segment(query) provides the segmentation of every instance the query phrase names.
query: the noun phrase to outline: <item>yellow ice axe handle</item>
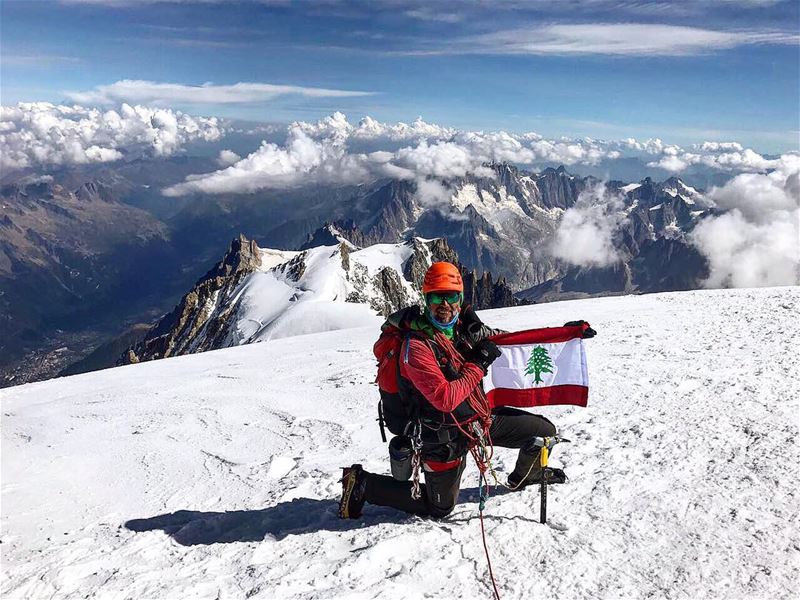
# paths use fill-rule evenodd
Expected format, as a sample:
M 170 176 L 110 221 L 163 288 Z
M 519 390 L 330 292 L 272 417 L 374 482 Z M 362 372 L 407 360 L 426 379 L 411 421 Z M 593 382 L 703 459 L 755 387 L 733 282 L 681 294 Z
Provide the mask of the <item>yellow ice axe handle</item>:
M 548 464 L 549 450 L 546 445 L 541 448 L 540 455 L 540 464 L 542 468 L 546 468 Z

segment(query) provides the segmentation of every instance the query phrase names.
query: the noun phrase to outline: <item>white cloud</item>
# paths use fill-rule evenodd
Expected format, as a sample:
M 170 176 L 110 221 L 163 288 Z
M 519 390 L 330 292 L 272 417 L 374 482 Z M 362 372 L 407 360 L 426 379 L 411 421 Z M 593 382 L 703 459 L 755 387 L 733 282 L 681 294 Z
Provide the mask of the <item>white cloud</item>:
M 178 195 L 196 192 L 253 192 L 260 189 L 286 187 L 323 182 L 360 183 L 382 177 L 422 180 L 432 177 L 446 178 L 461 177 L 469 173 L 482 176 L 492 176 L 485 163 L 506 162 L 522 165 L 534 165 L 543 163 L 596 165 L 602 161 L 628 156 L 661 157 L 649 165 L 680 172 L 695 163 L 731 172 L 759 171 L 777 166 L 781 161 L 766 158 L 733 142 L 707 142 L 692 151 L 654 139 L 641 142 L 631 138 L 620 141 L 605 141 L 588 138 L 548 140 L 533 132 L 519 134 L 504 132 L 461 131 L 417 120 L 412 123 L 385 124 L 367 116 L 353 126 L 342 113 L 338 112 L 317 122 L 295 122 L 288 128 L 286 146 L 264 143 L 256 152 L 218 172 L 189 178 L 185 183 L 168 188 L 167 194 Z
M 621 259 L 613 243 L 614 236 L 625 219 L 622 209 L 624 205 L 621 197 L 609 193 L 604 183 L 600 183 L 595 187 L 581 193 L 574 206 L 565 211 L 559 224 L 552 247 L 553 255 L 573 265 L 593 267 L 607 267 Z
M 241 157 L 233 151 L 226 149 L 220 151 L 217 159 L 217 163 L 221 166 L 226 167 L 231 165 L 241 160 Z
M 711 142 L 707 141 L 700 144 L 694 145 L 693 149 L 705 152 L 716 152 L 725 151 L 742 152 L 744 149 L 742 145 L 737 142 Z
M 253 192 L 262 189 L 321 183 L 355 184 L 383 177 L 414 179 L 462 177 L 469 173 L 490 177 L 492 173 L 483 163 L 503 161 L 526 163 L 536 159 L 536 153 L 509 133 L 460 132 L 450 136 L 451 131 L 418 121 L 412 126 L 402 124 L 386 126 L 371 119 L 364 119 L 354 128 L 340 112 L 328 118 L 313 124 L 299 122 L 290 126 L 285 147 L 265 143 L 254 153 L 225 169 L 211 174 L 192 176 L 183 183 L 166 189 L 165 194 L 173 196 L 191 193 Z M 367 153 L 353 153 L 348 148 L 348 142 L 362 140 L 367 136 L 393 141 L 403 138 L 414 140 L 422 135 L 415 145 L 408 145 L 392 151 L 381 150 Z M 435 139 L 445 133 L 452 139 L 447 140 Z M 428 134 L 433 135 L 431 142 L 424 137 Z
M 453 190 L 439 180 L 420 177 L 416 182 L 416 198 L 423 208 L 435 210 L 445 218 L 452 221 L 465 221 L 469 219 L 468 214 L 454 207 L 452 203 Z
M 616 143 L 621 150 L 633 151 L 648 155 L 655 155 L 662 154 L 673 155 L 682 149 L 677 146 L 664 143 L 660 138 L 652 138 L 642 142 L 638 141 L 633 138 L 628 138 Z
M 441 11 L 427 7 L 419 7 L 412 9 L 406 10 L 403 14 L 411 18 L 420 20 L 454 24 L 462 21 L 465 17 L 462 13 Z
M 393 124 L 382 123 L 368 116 L 361 119 L 355 126 L 349 123 L 346 116 L 340 112 L 335 113 L 315 123 L 301 122 L 296 122 L 291 125 L 299 128 L 310 137 L 317 138 L 333 137 L 350 138 L 354 140 L 371 141 L 378 141 L 383 140 L 397 142 L 420 140 L 446 140 L 457 134 L 458 130 L 428 123 L 419 117 L 411 124 L 400 122 Z
M 694 165 L 699 165 L 728 172 L 759 172 L 776 168 L 780 165 L 780 159 L 769 159 L 751 149 L 742 147 L 738 142 L 705 142 L 693 147 L 694 151 L 686 150 L 677 146 L 666 146 L 661 150 L 662 156 L 659 160 L 649 162 L 648 166 L 661 168 L 673 172 L 681 172 Z
M 619 158 L 622 154 L 617 150 L 612 149 L 605 144 L 600 144 L 591 140 L 559 140 L 555 141 L 541 140 L 530 145 L 537 155 L 537 159 L 566 165 L 581 164 L 596 164 L 602 160 Z
M 75 102 L 94 105 L 112 105 L 124 102 L 161 105 L 178 104 L 233 104 L 265 102 L 284 95 L 299 95 L 307 97 L 322 98 L 332 97 L 337 98 L 373 95 L 373 92 L 343 90 L 262 83 L 241 82 L 230 85 L 214 85 L 210 83 L 199 85 L 188 85 L 173 83 L 160 83 L 142 80 L 121 80 L 109 85 L 101 85 L 89 91 L 65 92 L 65 96 Z
M 186 181 L 162 190 L 165 196 L 180 196 L 192 193 L 250 193 L 260 190 L 274 188 L 289 188 L 310 183 L 333 184 L 365 182 L 376 175 L 369 168 L 369 161 L 366 155 L 349 155 L 341 139 L 329 138 L 318 141 L 311 138 L 300 127 L 293 127 L 290 131 L 286 146 L 281 148 L 275 144 L 263 142 L 260 148 L 245 158 L 224 169 L 208 174 L 188 176 Z
M 0 110 L 0 167 L 6 170 L 45 165 L 65 165 L 115 161 L 130 153 L 147 155 L 166 156 L 173 154 L 189 141 L 198 140 L 213 141 L 223 136 L 223 128 L 216 118 L 193 117 L 167 109 L 154 109 L 124 104 L 117 110 L 104 111 L 76 106 L 55 105 L 41 102 L 37 103 L 20 103 L 15 106 L 3 106 Z
M 723 187 L 712 189 L 708 196 L 729 213 L 703 219 L 694 230 L 690 239 L 709 260 L 710 275 L 705 284 L 709 287 L 754 287 L 776 285 L 800 285 L 800 154 L 782 156 L 778 168 L 769 174 L 740 174 Z
M 483 162 L 482 157 L 468 147 L 454 142 L 438 142 L 430 144 L 423 140 L 417 146 L 402 148 L 395 153 L 391 162 L 387 163 L 384 168 L 387 173 L 404 178 L 411 178 L 415 176 L 430 176 L 447 178 L 462 177 L 468 173 L 488 174 L 487 170 L 481 167 Z
M 17 67 L 47 67 L 78 65 L 84 61 L 76 57 L 59 55 L 36 54 L 27 55 L 3 53 L 0 57 L 0 61 L 4 66 Z
M 490 54 L 573 55 L 577 54 L 672 56 L 693 55 L 745 45 L 764 44 L 797 45 L 799 38 L 797 33 L 765 30 L 735 31 L 719 31 L 694 27 L 659 24 L 631 23 L 586 23 L 582 24 L 556 24 L 499 31 L 455 41 L 447 48 L 411 52 L 418 54 L 449 54 L 453 53 Z

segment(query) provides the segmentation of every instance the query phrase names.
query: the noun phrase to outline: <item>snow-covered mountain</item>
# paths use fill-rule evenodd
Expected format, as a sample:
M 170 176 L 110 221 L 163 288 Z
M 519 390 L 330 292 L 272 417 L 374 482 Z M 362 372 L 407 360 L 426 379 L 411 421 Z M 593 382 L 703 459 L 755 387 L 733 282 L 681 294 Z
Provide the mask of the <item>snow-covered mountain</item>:
M 315 334 L 146 363 L 0 390 L 2 413 L 2 598 L 96 598 L 490 598 L 491 593 L 478 520 L 476 468 L 469 464 L 459 503 L 451 517 L 439 523 L 368 505 L 361 521 L 340 521 L 336 516 L 341 466 L 360 461 L 370 471 L 388 473 L 388 457 L 375 422 L 374 360 L 370 351 L 378 330 L 368 327 Z M 586 343 L 590 378 L 589 407 L 547 407 L 537 411 L 553 420 L 572 443 L 559 445 L 551 460 L 569 473 L 569 483 L 549 490 L 548 526 L 538 524 L 538 489 L 492 494 L 484 509 L 488 546 L 502 598 L 793 598 L 796 594 L 800 540 L 796 483 L 800 474 L 796 340 L 789 324 L 800 306 L 800 287 L 670 293 L 581 300 L 481 312 L 485 322 L 510 330 L 555 325 L 580 317 L 590 321 L 600 334 Z M 495 465 L 502 473 L 512 469 L 516 451 L 496 449 Z
M 321 244 L 313 238 L 328 223 L 359 247 L 402 243 L 415 238 L 445 238 L 466 269 L 500 278 L 524 300 L 541 301 L 584 296 L 697 288 L 707 273 L 707 262 L 687 240 L 687 234 L 709 211 L 700 193 L 679 180 L 601 183 L 595 178 L 573 176 L 562 167 L 533 173 L 503 163 L 484 165 L 481 175 L 427 180 L 381 180 L 358 186 L 301 186 L 297 189 L 200 197 L 159 204 L 159 190 L 194 169 L 210 168 L 206 162 L 183 157 L 156 164 L 139 161 L 117 165 L 55 172 L 52 180 L 38 185 L 20 180 L 3 185 L 2 203 L 10 207 L 0 222 L 0 232 L 11 241 L 0 246 L 0 370 L 6 384 L 53 375 L 104 339 L 166 311 L 221 252 L 232 238 L 242 233 L 266 247 L 302 250 Z M 553 253 L 553 244 L 565 217 L 598 194 L 615 198 L 604 218 L 616 225 L 611 243 L 619 258 L 610 264 L 571 264 Z M 489 290 L 486 280 L 476 287 Z
M 144 339 L 126 352 L 122 362 L 132 363 L 317 332 L 343 329 L 378 323 L 386 316 L 402 307 L 422 303 L 421 286 L 425 271 L 433 261 L 446 260 L 459 264 L 458 257 L 444 240 L 414 238 L 406 242 L 393 244 L 375 244 L 361 249 L 354 245 L 331 225 L 317 236 L 329 244 L 296 251 L 261 249 L 255 242 L 239 236 L 219 263 L 197 282 L 170 314 L 163 317 Z M 518 304 L 503 281 L 493 282 L 487 273 L 481 278 L 465 270 L 465 299 L 479 307 Z
M 410 236 L 445 237 L 467 267 L 506 277 L 510 287 L 529 300 L 550 300 L 579 295 L 694 289 L 707 274 L 706 261 L 687 240 L 687 235 L 711 209 L 701 193 L 674 177 L 659 183 L 647 178 L 636 184 L 613 182 L 603 183 L 592 177 L 579 178 L 568 173 L 563 167 L 531 173 L 504 163 L 487 165 L 488 175 L 424 181 L 389 181 L 359 188 L 348 202 L 342 203 L 331 212 L 335 225 L 351 239 L 367 244 L 394 241 Z M 615 224 L 611 243 L 618 259 L 608 265 L 568 263 L 552 250 L 566 211 L 586 210 L 593 206 L 605 209 L 603 220 Z M 667 251 L 673 259 L 667 266 L 660 257 Z

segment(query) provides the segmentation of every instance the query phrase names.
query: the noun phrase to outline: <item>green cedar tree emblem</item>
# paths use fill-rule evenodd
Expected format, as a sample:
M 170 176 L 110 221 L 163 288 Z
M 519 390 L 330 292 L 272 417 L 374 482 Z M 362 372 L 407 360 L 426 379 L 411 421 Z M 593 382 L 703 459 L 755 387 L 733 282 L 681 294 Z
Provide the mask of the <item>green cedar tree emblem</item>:
M 534 384 L 544 382 L 541 378 L 541 373 L 553 373 L 552 369 L 553 365 L 547 351 L 547 349 L 541 346 L 535 346 L 530 356 L 525 373 L 531 375 L 531 374 L 535 376 Z

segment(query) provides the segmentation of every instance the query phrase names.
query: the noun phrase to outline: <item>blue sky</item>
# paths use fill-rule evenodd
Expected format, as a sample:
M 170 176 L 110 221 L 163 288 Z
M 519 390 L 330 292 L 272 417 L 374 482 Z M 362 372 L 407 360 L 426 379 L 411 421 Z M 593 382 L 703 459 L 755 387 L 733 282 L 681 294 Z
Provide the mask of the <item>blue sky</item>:
M 42 100 L 100 105 L 127 100 L 160 103 L 192 113 L 274 122 L 317 119 L 338 110 L 355 120 L 367 114 L 383 121 L 410 121 L 420 115 L 427 121 L 464 129 L 535 131 L 546 136 L 589 136 L 606 139 L 659 137 L 671 143 L 685 144 L 713 140 L 736 140 L 763 152 L 776 153 L 798 149 L 800 103 L 799 2 L 760 0 L 654 2 L 613 0 L 498 2 L 418 2 L 414 0 L 375 2 L 186 1 L 72 0 L 59 2 L 2 0 L 2 103 Z M 203 97 L 186 87 L 212 82 Z M 243 82 L 262 86 L 228 87 Z M 115 87 L 122 79 L 138 82 Z

